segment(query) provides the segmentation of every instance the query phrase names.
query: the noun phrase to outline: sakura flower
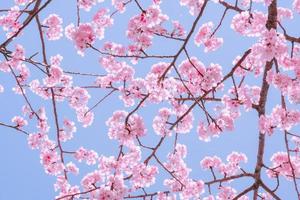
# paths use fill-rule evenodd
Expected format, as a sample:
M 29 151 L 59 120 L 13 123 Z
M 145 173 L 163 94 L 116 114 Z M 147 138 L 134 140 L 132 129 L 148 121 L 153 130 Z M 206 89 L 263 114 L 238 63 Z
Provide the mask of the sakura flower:
M 171 110 L 167 108 L 161 108 L 158 115 L 154 117 L 153 121 L 153 125 L 152 126 L 155 132 L 159 135 L 163 136 L 168 135 L 166 136 L 171 136 L 171 132 L 167 126 L 167 123 L 166 123 L 171 115 Z
M 137 166 L 136 165 L 134 172 L 133 170 L 132 180 L 134 188 L 139 188 L 148 187 L 153 184 L 155 183 L 155 175 L 159 174 L 158 173 L 158 168 L 155 166 L 146 166 L 145 164 L 141 164 Z
M 1 15 L 0 18 L 0 26 L 2 26 L 3 30 L 7 32 L 6 37 L 8 38 L 17 33 L 19 29 L 20 29 L 22 25 L 19 21 L 18 19 L 21 14 L 20 9 L 18 6 L 13 6 L 15 7 L 10 8 L 6 15 Z
M 255 44 L 252 49 L 257 55 L 260 58 L 265 61 L 269 61 L 273 59 L 274 57 L 280 59 L 287 53 L 287 46 L 286 41 L 284 37 L 281 33 L 277 33 L 275 29 L 271 29 L 270 31 L 266 31 L 262 33 L 262 37 L 260 39 L 259 43 Z
M 252 37 L 255 36 L 260 36 L 262 32 L 266 30 L 266 29 L 265 25 L 267 20 L 267 16 L 261 12 L 255 11 L 250 14 L 248 11 L 244 11 L 234 16 L 231 24 L 231 28 L 235 30 L 237 32 L 243 35 Z
M 86 11 L 90 11 L 92 7 L 96 4 L 96 0 L 78 0 L 78 2 L 79 8 L 84 9 Z M 103 0 L 97 0 L 100 2 L 105 1 Z
M 300 0 L 294 0 L 293 3 L 293 7 L 296 11 L 296 12 L 300 13 Z
M 61 38 L 63 36 L 62 31 L 63 31 L 62 24 L 62 19 L 56 14 L 51 14 L 43 21 L 43 25 L 44 25 L 46 30 L 45 30 L 47 38 L 50 40 L 57 40 Z
M 27 4 L 28 3 L 30 3 L 34 0 L 14 0 L 17 5 L 23 6 Z
M 127 118 L 128 114 L 128 113 L 124 111 L 115 111 L 112 116 L 112 117 L 107 120 L 106 124 L 109 128 L 108 134 L 111 139 L 116 139 L 122 144 L 128 145 L 137 136 L 144 136 L 146 133 L 146 131 L 144 123 L 141 117 L 136 114 L 134 114 Z
M 223 43 L 223 39 L 221 38 L 217 38 L 213 35 L 212 34 L 212 30 L 213 26 L 214 26 L 212 22 L 208 22 L 208 23 L 203 24 L 199 29 L 195 37 L 194 41 L 197 46 L 199 46 L 202 44 L 204 44 L 205 48 L 204 50 L 205 52 L 214 51 L 218 49 Z
M 79 169 L 78 168 L 73 162 L 70 162 L 66 164 L 66 170 L 73 173 L 77 175 L 79 173 Z
M 95 33 L 98 39 L 103 39 L 104 37 L 105 28 L 106 28 L 112 25 L 113 23 L 113 19 L 108 15 L 106 14 L 110 11 L 107 9 L 101 9 L 94 15 L 93 20 L 93 24 Z
M 185 6 L 187 6 L 189 9 L 189 13 L 192 15 L 197 15 L 200 11 L 202 9 L 202 5 L 203 6 L 205 1 L 203 0 L 180 0 L 180 5 Z
M 200 164 L 202 168 L 208 170 L 206 169 L 214 168 L 218 168 L 221 164 L 222 162 L 220 158 L 216 156 L 211 157 L 207 156 L 205 158 L 201 160 Z
M 19 116 L 14 116 L 16 117 L 13 117 L 11 121 L 16 124 L 17 129 L 18 128 L 22 128 L 22 127 L 27 125 L 28 123 L 24 118 Z
M 73 24 L 68 25 L 65 29 L 65 33 L 68 39 L 73 40 L 74 43 L 77 50 L 80 55 L 84 55 L 84 50 L 94 43 L 96 38 L 96 36 L 93 28 L 91 24 L 87 23 L 85 24 L 81 24 L 77 27 L 75 28 Z
M 98 158 L 98 154 L 93 150 L 86 150 L 85 148 L 81 147 L 75 152 L 74 157 L 76 157 L 74 158 L 80 162 L 85 161 L 88 165 L 92 165 L 96 164 L 97 158 Z

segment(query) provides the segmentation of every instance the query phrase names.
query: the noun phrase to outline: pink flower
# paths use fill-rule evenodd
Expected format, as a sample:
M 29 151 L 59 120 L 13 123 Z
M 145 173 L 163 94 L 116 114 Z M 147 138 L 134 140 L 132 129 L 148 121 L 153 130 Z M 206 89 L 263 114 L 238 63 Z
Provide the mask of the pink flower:
M 296 12 L 300 13 L 300 0 L 294 0 L 293 4 L 293 8 L 297 11 Z
M 86 11 L 90 11 L 93 6 L 96 5 L 96 0 L 78 0 L 78 2 L 79 8 L 84 9 Z M 105 0 L 98 0 L 98 2 L 102 2 Z
M 199 28 L 198 32 L 195 37 L 194 41 L 197 46 L 199 46 L 202 44 L 204 44 L 205 48 L 204 50 L 205 52 L 214 51 L 218 49 L 223 43 L 223 39 L 221 38 L 217 38 L 214 36 L 212 36 L 212 30 L 213 26 L 214 26 L 212 22 L 209 22 L 204 24 Z
M 100 40 L 104 38 L 104 34 L 105 28 L 110 27 L 113 23 L 113 19 L 108 15 L 106 14 L 110 11 L 107 9 L 101 9 L 94 15 L 93 20 L 93 24 L 95 33 L 98 39 L 100 39 Z
M 187 6 L 189 9 L 189 13 L 192 15 L 197 15 L 200 11 L 204 3 L 204 0 L 180 0 L 180 5 L 185 6 Z
M 116 139 L 122 144 L 128 145 L 134 140 L 136 136 L 143 136 L 147 133 L 146 132 L 145 126 L 142 118 L 136 114 L 131 115 L 128 119 L 127 117 L 128 113 L 124 111 L 115 111 L 112 116 L 112 117 L 107 120 L 106 124 L 109 128 L 108 134 L 111 139 Z
M 233 152 L 227 156 L 227 161 L 230 163 L 234 164 L 238 164 L 238 163 L 243 161 L 244 162 L 246 163 L 247 162 L 247 158 L 245 154 L 236 152 Z
M 96 37 L 95 33 L 91 24 L 87 23 L 85 24 L 81 24 L 77 27 L 75 28 L 73 24 L 68 25 L 65 30 L 65 35 L 66 33 L 67 38 L 72 39 L 75 44 L 76 49 L 77 47 L 78 52 L 80 55 L 84 55 L 84 50 L 94 43 L 96 38 Z
M 21 14 L 20 9 L 18 6 L 13 6 L 15 7 L 10 8 L 6 15 L 4 15 L 0 16 L 0 26 L 2 26 L 3 30 L 7 32 L 6 37 L 8 38 L 17 33 L 19 29 L 20 29 L 22 25 L 19 21 L 18 19 Z
M 155 177 L 158 173 L 158 168 L 155 166 L 149 166 L 151 165 L 146 166 L 145 164 L 140 164 L 135 167 L 134 168 L 131 181 L 132 179 L 133 187 L 136 188 L 141 188 L 148 187 L 153 184 L 155 183 Z
M 21 6 L 22 6 L 28 3 L 30 3 L 34 0 L 14 0 L 16 4 L 17 4 Z
M 22 128 L 24 126 L 28 125 L 28 123 L 24 118 L 19 116 L 14 116 L 16 117 L 13 117 L 11 121 L 16 124 L 17 129 L 18 128 Z
M 211 157 L 207 156 L 205 158 L 201 160 L 200 164 L 202 168 L 206 170 L 212 168 L 219 168 L 219 166 L 220 166 L 222 162 L 220 158 L 216 156 Z
M 270 118 L 266 117 L 263 114 L 261 117 L 260 115 L 259 122 L 259 129 L 261 133 L 271 135 L 273 132 L 273 124 Z
M 269 61 L 273 59 L 274 58 L 280 59 L 286 54 L 288 49 L 287 46 L 285 38 L 281 33 L 277 33 L 275 29 L 271 29 L 270 31 L 266 31 L 262 33 L 262 37 L 260 38 L 259 43 L 255 44 L 252 48 L 253 52 L 260 58 L 265 61 Z
M 63 36 L 62 31 L 63 31 L 62 24 L 62 19 L 56 14 L 50 14 L 43 22 L 44 27 L 45 25 L 46 31 L 46 35 L 49 40 L 57 40 L 61 38 Z
M 171 136 L 171 132 L 168 127 L 166 123 L 171 115 L 171 110 L 167 108 L 161 108 L 158 115 L 154 117 L 152 126 L 155 132 L 159 135 L 163 136 L 168 135 L 166 136 Z
M 237 32 L 243 35 L 252 37 L 255 36 L 260 36 L 262 32 L 266 30 L 266 29 L 265 25 L 267 20 L 267 16 L 261 12 L 259 12 L 255 11 L 250 14 L 248 11 L 244 11 L 234 16 L 231 24 L 231 28 L 235 30 Z
M 79 161 L 79 162 L 86 161 L 86 162 L 88 165 L 92 165 L 96 164 L 96 162 L 98 158 L 98 154 L 93 150 L 86 150 L 85 148 L 81 147 L 75 152 L 74 158 L 75 156 L 75 159 Z
M 79 169 L 78 168 L 73 162 L 70 162 L 66 164 L 66 170 L 73 173 L 77 175 L 79 173 Z
M 126 8 L 125 9 L 125 4 L 126 0 L 112 0 L 112 5 L 121 13 L 125 12 Z

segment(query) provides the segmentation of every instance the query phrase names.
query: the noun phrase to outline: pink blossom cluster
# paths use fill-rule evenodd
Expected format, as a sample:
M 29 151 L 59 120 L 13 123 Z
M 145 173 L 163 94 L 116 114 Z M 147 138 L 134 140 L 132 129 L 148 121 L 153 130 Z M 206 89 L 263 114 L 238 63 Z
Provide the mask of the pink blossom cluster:
M 60 39 L 63 35 L 62 33 L 63 29 L 62 24 L 63 23 L 62 18 L 61 18 L 56 14 L 50 14 L 43 22 L 43 26 L 44 26 L 46 30 L 45 31 L 46 35 L 49 40 L 56 40 Z
M 63 129 L 60 130 L 59 135 L 59 140 L 63 142 L 67 142 L 65 141 L 70 140 L 73 138 L 73 133 L 77 132 L 75 131 L 77 130 L 74 122 L 67 119 L 64 119 L 63 122 L 64 126 Z
M 300 176 L 300 160 L 299 155 L 295 156 L 290 156 L 290 158 L 286 152 L 278 152 L 274 154 L 273 154 L 271 158 L 272 166 L 267 170 L 267 174 L 269 177 L 273 177 L 273 178 L 279 175 L 280 175 L 290 180 L 292 179 L 294 173 L 295 178 Z M 293 173 L 292 171 L 293 169 Z
M 187 6 L 189 9 L 189 13 L 192 15 L 197 15 L 200 11 L 204 4 L 204 0 L 180 0 L 180 5 L 185 6 Z
M 112 117 L 107 120 L 106 124 L 109 128 L 108 134 L 110 139 L 114 139 L 118 140 L 120 144 L 128 145 L 132 145 L 132 143 L 136 137 L 145 136 L 146 132 L 145 126 L 142 118 L 136 114 L 131 115 L 129 118 L 127 117 L 130 114 L 124 111 L 115 111 L 112 116 Z
M 166 185 L 173 192 L 179 192 L 180 199 L 184 199 L 199 198 L 200 194 L 204 193 L 204 183 L 201 179 L 197 181 L 189 178 L 189 174 L 191 170 L 187 166 L 183 159 L 186 157 L 187 153 L 187 148 L 185 145 L 181 144 L 177 144 L 174 152 L 168 154 L 168 160 L 164 165 L 173 176 L 172 178 L 164 180 L 164 185 Z
M 96 5 L 97 1 L 100 2 L 98 3 L 105 1 L 103 0 L 79 0 L 77 1 L 78 3 L 79 8 L 84 9 L 86 11 L 90 11 L 92 7 Z
M 294 0 L 293 3 L 293 7 L 296 11 L 296 12 L 300 13 L 300 0 Z
M 26 121 L 23 117 L 19 116 L 14 116 L 16 117 L 13 117 L 11 121 L 15 124 L 17 125 L 14 125 L 18 128 L 22 128 L 24 126 L 28 125 L 27 119 Z
M 85 161 L 87 165 L 92 165 L 96 164 L 98 158 L 98 154 L 93 150 L 86 150 L 85 148 L 81 147 L 75 152 L 74 157 L 76 157 L 74 158 L 80 162 Z
M 300 123 L 300 112 L 296 110 L 289 110 L 285 109 L 278 105 L 277 106 L 273 108 L 272 113 L 269 115 L 264 115 L 260 116 L 259 123 L 259 129 L 261 133 L 265 134 L 272 135 L 275 128 L 279 128 L 281 130 L 289 130 L 296 125 Z
M 14 0 L 17 5 L 23 6 L 27 4 L 32 2 L 34 0 Z
M 287 46 L 285 37 L 280 33 L 276 32 L 275 28 L 270 30 L 271 31 L 265 31 L 262 33 L 262 37 L 260 38 L 259 42 L 255 44 L 252 48 L 253 52 L 257 55 L 257 60 L 258 58 L 264 61 L 270 61 L 274 58 L 281 59 L 286 54 L 288 49 Z
M 125 0 L 111 0 L 112 4 L 118 11 L 122 13 L 125 12 L 126 9 L 125 4 L 127 1 Z
M 292 10 L 288 9 L 289 8 L 278 7 L 278 21 L 281 21 L 286 18 L 288 19 L 292 19 L 293 18 L 293 14 Z
M 26 66 L 24 62 L 25 58 L 25 52 L 24 47 L 18 44 L 15 46 L 15 50 L 16 51 L 12 52 L 11 57 L 9 60 L 4 61 L 0 61 L 0 71 L 2 71 L 6 73 L 14 71 L 13 72 L 13 73 L 17 81 L 16 85 L 13 89 L 13 92 L 14 90 L 16 94 L 18 94 L 22 95 L 22 93 L 25 93 L 25 89 L 21 89 L 19 86 L 20 83 L 20 85 L 26 83 L 30 75 L 30 71 L 28 67 Z
M 267 16 L 261 12 L 255 11 L 250 14 L 248 11 L 244 11 L 244 12 L 239 13 L 234 16 L 231 23 L 231 28 L 237 32 L 243 35 L 252 37 L 255 36 L 260 36 L 266 29 L 265 25 L 267 20 Z
M 103 9 L 99 9 L 93 17 L 92 23 L 96 37 L 100 40 L 104 38 L 104 35 L 105 29 L 113 25 L 113 20 L 108 14 L 109 10 L 107 9 L 101 8 Z
M 68 25 L 65 29 L 65 33 L 68 39 L 73 40 L 75 44 L 76 49 L 77 49 L 79 54 L 82 55 L 84 55 L 84 50 L 94 43 L 96 38 L 95 33 L 91 24 L 89 23 L 84 23 L 86 24 L 81 24 L 77 27 L 73 26 L 75 25 L 73 24 Z
M 161 34 L 166 32 L 164 28 L 162 28 L 162 23 L 168 20 L 168 16 L 162 13 L 160 8 L 159 5 L 154 4 L 148 8 L 143 12 L 140 14 L 133 17 L 129 20 L 128 27 L 126 33 L 127 37 L 134 42 L 133 46 L 131 48 L 132 50 L 136 49 L 137 52 L 132 51 L 133 56 L 134 55 L 139 55 L 141 49 L 143 50 L 149 47 L 152 43 L 152 39 L 155 33 Z
M 173 134 L 172 133 L 169 128 L 170 128 L 168 125 L 168 121 L 169 119 L 174 117 L 174 115 L 178 118 L 184 114 L 188 108 L 188 106 L 184 104 L 182 105 L 176 104 L 178 103 L 173 103 L 173 107 L 172 109 L 168 108 L 161 108 L 156 116 L 154 117 L 152 125 L 153 128 L 156 133 L 161 136 L 170 136 Z M 192 112 L 189 112 L 183 119 L 179 121 L 176 127 L 174 127 L 174 131 L 178 133 L 187 133 L 193 128 L 193 124 L 194 118 Z
M 220 65 L 211 63 L 208 67 L 205 67 L 204 64 L 195 57 L 191 57 L 190 59 L 187 59 L 183 61 L 182 62 L 179 66 L 179 71 L 182 77 L 185 78 L 189 82 L 185 83 L 189 90 L 193 95 L 201 95 L 206 91 L 210 91 L 213 87 L 217 87 L 220 81 L 222 80 L 223 76 L 222 72 L 222 68 Z
M 65 29 L 65 33 L 66 37 L 74 42 L 79 54 L 83 56 L 84 54 L 84 50 L 89 47 L 95 42 L 96 38 L 100 39 L 100 40 L 104 38 L 105 29 L 113 24 L 113 19 L 108 15 L 106 14 L 110 11 L 107 9 L 99 9 L 93 17 L 92 22 L 90 23 L 85 23 L 79 24 L 76 28 L 74 24 L 69 24 Z
M 73 87 L 72 77 L 68 75 L 64 74 L 64 73 L 61 67 L 62 56 L 58 55 L 51 57 L 49 69 L 49 73 L 43 81 L 42 85 L 37 78 L 29 83 L 31 91 L 45 99 L 52 99 L 52 96 L 50 87 L 58 86 L 51 89 L 56 93 L 55 100 L 62 101 L 67 100 L 71 108 L 73 108 L 76 112 L 77 117 L 78 121 L 82 123 L 84 128 L 92 124 L 94 118 L 94 114 L 89 109 L 87 105 L 89 100 L 90 96 L 87 90 L 83 88 L 79 87 Z
M 200 163 L 201 167 L 205 170 L 216 170 L 223 175 L 230 176 L 237 174 L 240 170 L 240 163 L 242 162 L 246 163 L 247 162 L 247 158 L 245 154 L 237 152 L 233 152 L 227 156 L 227 163 L 222 162 L 222 161 L 219 157 L 215 156 L 211 157 L 212 156 L 207 156 L 203 159 L 202 159 Z
M 221 46 L 223 43 L 223 38 L 218 38 L 213 35 L 212 29 L 214 25 L 213 22 L 210 22 L 203 24 L 199 29 L 195 37 L 194 41 L 197 46 L 200 46 L 202 43 L 205 47 L 204 51 L 207 52 L 214 51 L 221 47 Z
M 153 103 L 158 103 L 164 100 L 168 100 L 175 96 L 178 92 L 178 88 L 180 83 L 172 77 L 166 78 L 162 79 L 164 80 L 159 80 L 162 78 L 163 74 L 165 71 L 170 65 L 170 63 L 163 62 L 159 62 L 153 65 L 152 64 L 151 70 L 146 76 L 144 80 L 145 80 L 145 88 L 148 93 L 149 93 L 149 97 L 148 100 Z
M 0 26 L 2 26 L 3 30 L 7 32 L 6 35 L 7 39 L 8 38 L 17 33 L 22 26 L 18 19 L 21 14 L 20 9 L 18 6 L 15 6 L 11 8 L 10 9 L 7 13 L 8 14 L 2 15 L 0 17 Z
M 294 79 L 293 79 L 286 74 L 282 73 L 275 73 L 275 72 L 271 70 L 268 72 L 267 79 L 268 83 L 271 84 L 272 84 L 281 91 L 282 95 L 287 95 L 290 102 L 295 104 L 299 104 L 300 102 L 300 92 L 299 85 L 300 87 L 300 82 L 298 78 Z

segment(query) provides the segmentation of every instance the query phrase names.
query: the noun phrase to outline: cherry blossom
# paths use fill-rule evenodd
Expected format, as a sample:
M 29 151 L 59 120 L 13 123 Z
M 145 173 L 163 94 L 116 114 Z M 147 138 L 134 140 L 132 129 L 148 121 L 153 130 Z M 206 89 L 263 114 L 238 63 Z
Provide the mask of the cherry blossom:
M 60 39 L 63 35 L 62 33 L 63 29 L 61 23 L 62 25 L 62 20 L 59 16 L 55 14 L 50 14 L 43 22 L 43 24 L 46 28 L 46 34 L 49 40 L 56 40 Z

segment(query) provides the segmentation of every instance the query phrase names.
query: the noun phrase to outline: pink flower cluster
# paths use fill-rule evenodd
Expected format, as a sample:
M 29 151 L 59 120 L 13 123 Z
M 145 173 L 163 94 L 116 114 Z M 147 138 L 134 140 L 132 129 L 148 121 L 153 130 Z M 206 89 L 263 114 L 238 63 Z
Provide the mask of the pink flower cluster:
M 218 49 L 223 43 L 223 38 L 218 38 L 213 35 L 212 34 L 212 29 L 214 25 L 213 22 L 210 22 L 203 24 L 199 29 L 195 37 L 194 41 L 197 46 L 199 46 L 203 43 L 205 47 L 204 51 L 207 52 L 214 51 Z
M 79 8 L 84 9 L 86 11 L 90 11 L 93 6 L 95 6 L 97 1 L 100 2 L 98 3 L 105 1 L 103 0 L 79 0 L 77 1 L 78 3 Z
M 275 72 L 270 70 L 268 73 L 267 78 L 268 83 L 271 84 L 272 84 L 281 91 L 282 95 L 287 95 L 290 102 L 292 103 L 299 104 L 300 102 L 300 82 L 298 78 L 294 79 L 293 79 L 287 75 L 282 73 L 273 73 Z
M 197 15 L 200 11 L 202 7 L 204 4 L 204 0 L 180 0 L 180 5 L 185 6 L 187 6 L 189 9 L 189 13 L 192 15 Z
M 273 129 L 276 128 L 280 128 L 280 130 L 289 130 L 294 126 L 300 123 L 300 112 L 296 110 L 287 110 L 278 105 L 274 107 L 272 112 L 269 116 L 261 115 L 259 121 L 259 129 L 261 133 L 270 135 L 273 134 Z
M 125 0 L 110 0 L 112 1 L 112 5 L 121 13 L 125 12 L 126 9 L 125 4 L 127 1 Z
M 242 162 L 246 163 L 247 162 L 247 158 L 245 154 L 236 152 L 233 152 L 227 156 L 227 163 L 223 163 L 221 159 L 219 157 L 215 156 L 212 157 L 208 156 L 201 160 L 200 165 L 204 170 L 212 170 L 214 169 L 219 170 L 217 171 L 225 176 L 230 176 L 234 175 L 238 173 L 240 169 L 240 163 Z
M 17 125 L 14 125 L 18 128 L 22 128 L 24 126 L 28 125 L 27 119 L 26 121 L 23 117 L 19 116 L 14 116 L 16 117 L 13 117 L 11 121 Z
M 74 122 L 67 119 L 64 119 L 63 123 L 64 125 L 63 129 L 60 130 L 59 135 L 59 140 L 63 142 L 67 142 L 65 141 L 69 140 L 73 138 L 73 133 L 77 132 L 75 131 L 77 130 Z
M 16 77 L 17 81 L 16 85 L 13 89 L 13 92 L 14 90 L 16 94 L 20 94 L 21 95 L 23 91 L 25 93 L 26 91 L 23 87 L 22 90 L 19 86 L 20 83 L 20 85 L 25 84 L 28 79 L 30 75 L 30 71 L 28 67 L 24 64 L 25 56 L 25 52 L 24 47 L 18 44 L 15 46 L 15 50 L 16 51 L 12 52 L 11 56 L 8 60 L 2 61 L 0 61 L 0 71 L 6 72 L 11 72 L 12 69 Z
M 74 157 L 74 158 L 80 162 L 85 161 L 87 165 L 92 165 L 96 164 L 98 158 L 98 154 L 93 150 L 86 150 L 85 148 L 81 147 L 75 152 Z
M 13 6 L 15 7 L 10 8 L 6 15 L 1 15 L 0 18 L 0 26 L 2 26 L 3 30 L 7 32 L 6 37 L 7 35 L 7 38 L 11 37 L 13 35 L 18 32 L 18 31 L 22 26 L 22 25 L 18 20 L 18 19 L 21 14 L 20 9 L 18 6 Z
M 293 8 L 297 11 L 296 12 L 300 13 L 300 0 L 294 0 L 293 4 Z
M 100 39 L 100 40 L 104 38 L 104 35 L 105 29 L 113 24 L 113 19 L 108 15 L 106 14 L 110 11 L 107 9 L 99 9 L 95 15 L 94 14 L 93 19 L 91 23 L 85 23 L 81 24 L 77 27 L 76 27 L 72 24 L 68 25 L 65 29 L 65 33 L 66 37 L 74 42 L 79 54 L 83 56 L 84 54 L 84 50 L 89 47 L 95 42 L 96 38 Z
M 267 16 L 261 12 L 255 11 L 250 14 L 248 11 L 244 11 L 234 16 L 231 24 L 231 28 L 237 32 L 243 35 L 252 37 L 255 36 L 260 36 L 262 32 L 264 32 L 266 29 L 265 25 L 267 20 Z
M 189 59 L 184 60 L 179 66 L 179 71 L 182 77 L 187 79 L 188 83 L 185 83 L 191 93 L 196 96 L 197 95 L 201 95 L 206 91 L 210 90 L 214 87 L 218 87 L 217 86 L 222 79 L 223 77 L 222 72 L 222 68 L 220 65 L 211 63 L 208 67 L 205 67 L 204 64 L 195 57 L 191 57 L 189 61 Z
M 68 39 L 73 40 L 77 49 L 79 54 L 82 55 L 84 55 L 84 50 L 94 43 L 96 38 L 95 33 L 91 24 L 89 23 L 84 23 L 86 24 L 81 24 L 77 27 L 76 27 L 72 24 L 68 25 L 65 30 L 65 33 Z
M 107 9 L 102 9 L 104 8 L 100 9 L 96 13 L 93 18 L 92 23 L 96 37 L 100 40 L 104 38 L 104 35 L 105 29 L 113 25 L 113 20 L 108 14 L 109 10 Z
M 127 117 L 129 113 L 128 113 L 124 111 L 115 111 L 112 116 L 112 117 L 107 120 L 106 124 L 109 128 L 108 134 L 110 139 L 115 139 L 117 140 L 122 144 L 131 146 L 133 141 L 137 136 L 143 136 L 147 133 L 146 132 L 145 126 L 142 118 L 136 114 L 131 115 L 128 119 Z
M 152 40 L 154 33 L 164 33 L 165 29 L 162 28 L 161 24 L 167 20 L 168 20 L 168 16 L 163 14 L 162 13 L 159 6 L 154 4 L 148 8 L 143 12 L 140 14 L 133 17 L 129 20 L 128 27 L 126 33 L 127 37 L 134 42 L 134 43 L 131 48 L 132 50 L 136 49 L 136 52 L 132 51 L 131 53 L 134 55 L 138 55 L 142 52 L 139 52 L 141 48 L 143 50 L 147 48 L 152 44 Z
M 260 38 L 259 42 L 255 44 L 252 48 L 253 52 L 257 55 L 256 59 L 260 59 L 264 61 L 270 61 L 274 58 L 281 59 L 286 53 L 287 55 L 287 50 L 288 50 L 285 37 L 280 33 L 277 33 L 275 29 L 271 29 L 270 31 L 265 31 L 262 33 L 262 37 Z
M 47 38 L 50 40 L 57 40 L 61 38 L 63 36 L 62 31 L 63 31 L 62 24 L 63 23 L 62 18 L 61 18 L 56 14 L 50 14 L 43 22 L 43 26 L 44 26 L 46 30 L 45 30 Z
M 14 0 L 16 4 L 22 6 L 28 4 L 26 3 L 30 3 L 34 0 Z
M 173 175 L 176 178 L 165 179 L 163 184 L 170 188 L 171 192 L 179 192 L 180 199 L 191 199 L 199 198 L 200 194 L 204 193 L 204 183 L 201 179 L 197 181 L 189 178 L 189 174 L 191 170 L 187 167 L 185 162 L 184 162 L 183 158 L 185 158 L 187 154 L 187 149 L 185 145 L 181 144 L 177 144 L 174 153 L 169 153 L 167 157 L 168 157 L 168 160 L 164 165 Z
M 175 115 L 176 117 L 177 118 L 181 116 L 185 113 L 188 108 L 188 106 L 184 104 L 182 105 L 176 104 L 178 103 L 173 103 L 173 109 L 165 108 L 161 108 L 159 111 L 158 115 L 154 117 L 152 126 L 154 130 L 158 135 L 163 136 L 170 136 L 173 134 L 172 133 L 167 125 L 168 123 L 169 118 L 174 117 L 171 115 Z M 187 133 L 193 128 L 193 124 L 194 118 L 192 112 L 189 112 L 181 121 L 180 120 L 175 128 L 174 126 L 174 131 L 178 133 Z
M 281 175 L 289 180 L 293 177 L 293 173 L 294 173 L 295 177 L 299 177 L 300 175 L 300 161 L 299 156 L 290 156 L 290 158 L 289 158 L 287 153 L 285 152 L 278 152 L 274 154 L 273 155 L 271 158 L 272 165 L 270 169 L 267 170 L 267 173 L 269 177 L 276 177 L 276 175 Z M 292 172 L 292 168 L 293 166 L 294 172 L 293 172 Z

